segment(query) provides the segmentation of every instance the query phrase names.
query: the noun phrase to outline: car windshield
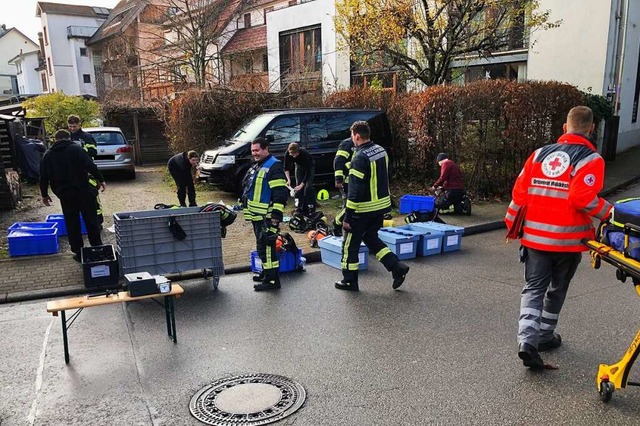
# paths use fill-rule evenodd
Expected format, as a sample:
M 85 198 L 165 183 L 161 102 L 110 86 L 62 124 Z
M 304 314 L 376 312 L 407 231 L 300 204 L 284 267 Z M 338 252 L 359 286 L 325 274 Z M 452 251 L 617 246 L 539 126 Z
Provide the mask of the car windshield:
M 233 141 L 247 142 L 251 142 L 257 138 L 260 133 L 273 118 L 273 114 L 262 114 L 248 120 L 239 127 L 234 134 L 230 139 Z
M 96 132 L 89 132 L 95 139 L 98 146 L 115 145 L 126 145 L 126 142 L 123 136 L 120 132 L 112 131 L 100 131 Z

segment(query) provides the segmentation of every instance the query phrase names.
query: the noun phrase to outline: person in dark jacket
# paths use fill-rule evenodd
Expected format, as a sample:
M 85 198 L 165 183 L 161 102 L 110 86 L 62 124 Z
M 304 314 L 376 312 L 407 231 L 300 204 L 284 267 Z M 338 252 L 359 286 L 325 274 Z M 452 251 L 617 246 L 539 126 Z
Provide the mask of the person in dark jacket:
M 288 148 L 284 158 L 284 169 L 287 182 L 287 186 L 292 187 L 291 176 L 290 177 L 291 170 L 294 170 L 295 182 L 293 189 L 295 192 L 295 197 L 298 202 L 296 212 L 308 216 L 312 214 L 315 210 L 315 194 L 313 186 L 315 173 L 315 162 L 311 155 L 304 148 L 300 148 L 298 143 L 291 143 Z
M 93 160 L 95 160 L 97 156 L 97 143 L 92 135 L 84 131 L 81 127 L 81 121 L 78 115 L 68 115 L 67 122 L 71 140 L 81 145 Z M 103 211 L 99 195 L 96 195 L 96 204 L 98 219 L 100 225 L 104 222 Z M 96 189 L 96 194 L 98 194 L 99 183 L 94 179 L 90 178 L 89 181 L 90 185 Z
M 177 196 L 181 207 L 186 207 L 185 199 L 188 194 L 189 207 L 197 206 L 196 201 L 196 195 L 194 183 L 193 172 L 199 163 L 199 154 L 195 151 L 191 150 L 177 154 L 170 158 L 167 165 L 170 173 L 176 184 L 177 190 Z
M 431 188 L 433 190 L 437 187 L 442 186 L 444 193 L 445 193 L 443 199 L 435 204 L 438 209 L 444 210 L 448 209 L 451 205 L 455 205 L 461 201 L 465 194 L 465 188 L 461 170 L 457 164 L 450 159 L 446 153 L 438 153 L 436 160 L 441 169 L 440 176 Z
M 333 164 L 334 170 L 335 187 L 340 190 L 342 199 L 342 210 L 334 217 L 334 235 L 338 236 L 342 236 L 342 221 L 346 212 L 346 203 L 348 191 L 348 182 L 350 163 L 355 150 L 355 145 L 350 137 L 343 140 L 340 144 L 336 153 Z
M 97 144 L 94 137 L 89 133 L 85 132 L 81 127 L 81 121 L 78 115 L 69 115 L 67 119 L 67 123 L 70 134 L 70 139 L 74 142 L 79 143 L 87 152 L 91 158 L 95 160 L 97 153 Z
M 84 244 L 82 236 L 79 213 L 81 213 L 86 225 L 90 246 L 98 246 L 102 244 L 97 216 L 95 199 L 97 190 L 89 184 L 89 174 L 97 181 L 102 191 L 106 189 L 104 178 L 85 150 L 77 144 L 71 141 L 69 132 L 65 130 L 59 130 L 55 135 L 55 142 L 43 156 L 40 168 L 40 189 L 43 203 L 49 207 L 52 201 L 48 192 L 49 185 L 55 195 L 60 199 L 69 241 L 75 260 L 80 262 L 80 251 Z

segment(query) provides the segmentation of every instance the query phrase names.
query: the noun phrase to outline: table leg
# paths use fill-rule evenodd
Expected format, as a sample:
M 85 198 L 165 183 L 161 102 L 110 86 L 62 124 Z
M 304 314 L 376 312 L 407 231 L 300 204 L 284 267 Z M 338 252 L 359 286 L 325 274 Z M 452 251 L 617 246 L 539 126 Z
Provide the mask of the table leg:
M 164 304 L 166 317 L 167 329 L 168 334 L 171 338 L 172 335 L 172 331 L 170 315 L 170 303 L 171 297 L 169 296 L 165 296 L 164 299 Z
M 64 310 L 62 310 L 61 313 L 62 330 L 64 351 L 65 361 L 66 364 L 69 364 L 69 359 L 68 342 L 67 333 L 66 314 Z
M 175 298 L 176 297 L 172 296 L 171 295 L 170 299 L 171 321 L 173 333 L 173 339 L 174 343 L 177 343 L 176 331 L 175 318 L 175 308 L 174 304 Z

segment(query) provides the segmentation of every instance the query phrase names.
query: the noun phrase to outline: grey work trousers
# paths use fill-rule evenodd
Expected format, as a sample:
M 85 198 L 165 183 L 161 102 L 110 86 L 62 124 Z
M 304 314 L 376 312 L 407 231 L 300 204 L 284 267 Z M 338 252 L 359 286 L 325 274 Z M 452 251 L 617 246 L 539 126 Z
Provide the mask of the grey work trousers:
M 525 267 L 525 285 L 521 294 L 520 316 L 518 326 L 518 343 L 527 343 L 537 348 L 539 343 L 551 340 L 557 324 L 560 312 L 564 303 L 570 282 L 574 275 L 581 260 L 581 253 L 571 252 L 550 252 L 526 248 Z

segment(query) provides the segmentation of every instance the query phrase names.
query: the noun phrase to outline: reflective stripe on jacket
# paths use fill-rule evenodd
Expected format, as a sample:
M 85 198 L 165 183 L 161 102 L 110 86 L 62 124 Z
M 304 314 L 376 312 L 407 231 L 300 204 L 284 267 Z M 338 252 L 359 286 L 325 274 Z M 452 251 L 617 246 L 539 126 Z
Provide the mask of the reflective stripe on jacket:
M 389 158 L 384 148 L 372 142 L 367 142 L 359 147 L 353 157 L 349 174 L 349 184 L 346 208 L 347 209 L 345 221 L 349 223 L 352 213 L 385 213 L 391 211 L 391 203 L 388 179 L 388 166 Z
M 583 136 L 576 134 L 563 134 L 557 143 L 540 148 L 531 154 L 517 179 L 512 192 L 512 200 L 507 210 L 505 221 L 509 229 L 519 209 L 523 206 L 527 206 L 523 229 L 522 244 L 527 247 L 546 251 L 563 252 L 579 252 L 587 250 L 586 246 L 580 242 L 584 238 L 595 238 L 591 216 L 602 220 L 610 214 L 611 206 L 608 202 L 597 195 L 603 189 L 604 177 L 604 161 L 589 141 Z
M 348 183 L 350 163 L 355 147 L 351 138 L 347 138 L 340 143 L 333 162 L 335 184 Z
M 251 168 L 247 173 L 254 173 L 247 182 L 248 187 L 246 192 L 247 196 L 247 208 L 245 211 L 245 220 L 256 221 L 262 220 L 268 217 L 281 221 L 288 193 L 286 187 L 286 182 L 282 162 L 271 155 L 264 162 Z

